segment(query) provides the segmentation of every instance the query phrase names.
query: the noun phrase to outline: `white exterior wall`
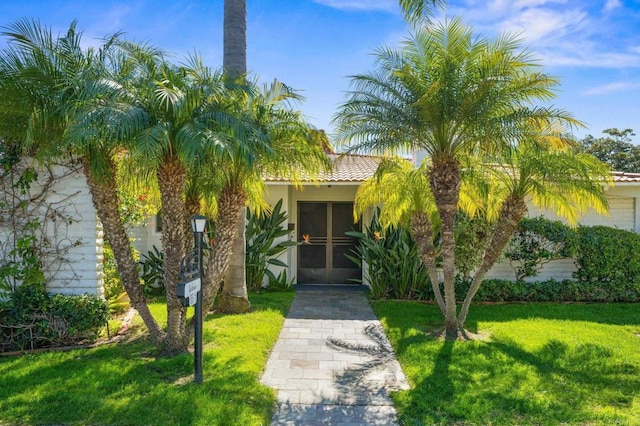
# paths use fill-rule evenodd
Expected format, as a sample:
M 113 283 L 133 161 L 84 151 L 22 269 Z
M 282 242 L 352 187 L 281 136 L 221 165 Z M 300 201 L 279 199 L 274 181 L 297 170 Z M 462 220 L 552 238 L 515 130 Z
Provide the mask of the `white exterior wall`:
M 103 235 L 102 226 L 98 221 L 84 175 L 79 172 L 60 181 L 53 189 L 52 202 L 57 198 L 61 200 L 68 196 L 73 196 L 73 204 L 65 210 L 77 220 L 68 226 L 66 237 L 58 234 L 59 229 L 54 226 L 46 230 L 52 239 L 57 239 L 61 250 L 67 249 L 66 257 L 67 262 L 62 263 L 59 271 L 52 271 L 46 287 L 50 292 L 66 294 L 89 294 L 103 296 Z
M 606 191 L 609 204 L 609 215 L 601 215 L 592 210 L 586 213 L 580 220 L 581 225 L 589 226 L 602 225 L 631 231 L 640 232 L 640 221 L 638 205 L 640 201 L 640 186 L 620 184 Z M 562 280 L 567 279 L 572 279 L 572 275 L 577 269 L 575 263 L 572 259 L 561 259 L 544 265 L 536 277 L 527 277 L 527 282 L 544 281 L 550 279 Z M 511 280 L 516 280 L 515 273 L 508 260 L 502 259 L 487 273 L 487 278 Z M 550 211 L 538 209 L 529 202 L 528 206 L 529 210 L 528 217 L 544 216 L 552 220 L 560 220 L 566 222 Z
M 34 210 L 26 216 L 20 216 L 20 221 L 27 217 L 37 217 L 41 227 L 36 231 L 37 244 L 43 254 L 41 260 L 46 281 L 46 289 L 53 293 L 103 295 L 103 238 L 101 226 L 98 222 L 84 175 L 78 171 L 74 172 L 67 167 L 57 166 L 50 169 L 52 174 L 46 169 L 35 166 L 38 171 L 38 180 L 32 183 L 28 193 L 21 199 L 32 199 L 42 193 L 42 187 L 54 176 L 53 184 L 48 188 L 43 203 L 31 202 L 26 206 Z M 14 235 L 12 225 L 3 218 L 8 227 L 0 227 L 0 236 L 3 244 L 2 249 L 5 254 L 10 250 Z

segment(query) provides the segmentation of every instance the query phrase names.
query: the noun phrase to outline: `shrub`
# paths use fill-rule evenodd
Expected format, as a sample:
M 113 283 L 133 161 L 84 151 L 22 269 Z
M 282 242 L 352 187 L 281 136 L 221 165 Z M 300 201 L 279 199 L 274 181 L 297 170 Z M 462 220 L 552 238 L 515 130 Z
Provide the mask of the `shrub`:
M 573 274 L 579 281 L 596 282 L 640 282 L 640 235 L 633 232 L 602 226 L 594 226 L 592 227 L 579 227 L 578 232 L 578 240 L 579 248 L 576 263 L 578 270 Z
M 551 261 L 575 256 L 577 249 L 577 237 L 575 231 L 559 221 L 553 221 L 540 216 L 536 218 L 523 218 L 503 254 L 510 262 L 518 281 L 522 281 L 527 277 L 536 276 L 543 265 Z
M 485 214 L 480 213 L 472 217 L 459 210 L 456 212 L 455 243 L 455 264 L 458 275 L 461 275 L 462 279 L 469 279 L 471 272 L 475 270 L 480 264 L 485 250 L 492 232 L 493 227 L 487 219 Z
M 419 258 L 415 242 L 407 230 L 400 226 L 391 226 L 383 231 L 378 221 L 376 214 L 366 232 L 351 231 L 346 234 L 359 240 L 353 255 L 347 255 L 354 263 L 361 267 L 365 261 L 369 269 L 365 277 L 370 286 L 370 295 L 374 298 L 416 299 L 423 294 L 430 285 L 428 275 Z
M 550 280 L 528 283 L 529 282 L 491 279 L 483 282 L 473 300 L 480 301 L 490 301 L 494 302 L 511 301 L 536 302 L 640 302 L 640 283 L 624 282 L 586 282 L 567 280 L 560 281 Z M 456 292 L 467 291 L 469 284 L 461 280 L 456 283 L 457 287 Z
M 247 210 L 246 245 L 246 279 L 248 290 L 259 291 L 263 283 L 264 277 L 268 276 L 269 282 L 277 282 L 277 277 L 268 269 L 269 265 L 287 268 L 287 264 L 276 258 L 290 248 L 299 245 L 294 241 L 283 241 L 275 243 L 276 239 L 286 236 L 290 232 L 282 226 L 287 220 L 287 214 L 281 211 L 282 199 L 276 203 L 271 212 L 259 216 Z
M 2 335 L 2 343 L 0 347 L 2 351 L 32 349 L 36 348 L 75 344 L 94 340 L 109 317 L 108 307 L 106 302 L 94 296 L 86 295 L 79 296 L 57 295 L 49 295 L 43 286 L 23 284 L 10 293 L 8 299 L 0 303 L 0 328 Z

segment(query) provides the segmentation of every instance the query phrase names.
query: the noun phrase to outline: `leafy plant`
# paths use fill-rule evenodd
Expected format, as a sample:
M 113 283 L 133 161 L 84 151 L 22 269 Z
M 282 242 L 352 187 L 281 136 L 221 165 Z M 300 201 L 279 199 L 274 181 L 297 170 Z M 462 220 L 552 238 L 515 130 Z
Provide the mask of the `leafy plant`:
M 269 283 L 267 289 L 270 292 L 285 292 L 292 291 L 295 283 L 295 277 L 288 278 L 286 269 L 283 269 L 276 278 L 269 277 Z
M 640 235 L 633 232 L 602 226 L 593 226 L 591 227 L 579 227 L 578 232 L 579 249 L 576 261 L 578 269 L 573 276 L 581 281 L 600 282 L 640 282 Z
M 10 293 L 8 299 L 0 303 L 0 332 L 2 337 L 1 350 L 18 350 L 74 344 L 94 340 L 109 317 L 109 311 L 106 301 L 91 295 L 71 296 L 58 294 L 49 296 L 43 285 L 23 284 Z
M 139 264 L 141 268 L 140 274 L 143 281 L 144 281 L 143 290 L 148 294 L 159 292 L 161 293 L 164 289 L 164 253 L 162 252 L 154 245 L 151 250 L 146 253 L 148 254 L 142 254 Z
M 369 283 L 371 297 L 375 299 L 389 298 L 404 299 L 416 298 L 427 291 L 429 280 L 426 271 L 419 258 L 416 245 L 408 231 L 401 226 L 390 226 L 383 230 L 379 224 L 377 212 L 365 232 L 353 231 L 345 233 L 357 239 L 358 243 L 352 255 L 346 256 L 361 268 L 366 262 L 365 275 L 365 281 Z
M 536 276 L 542 267 L 550 261 L 564 258 L 575 257 L 577 250 L 577 237 L 575 231 L 560 221 L 553 221 L 540 216 L 536 218 L 523 218 L 504 252 L 504 256 L 509 260 L 518 280 L 521 281 L 528 277 Z
M 482 256 L 491 236 L 492 226 L 488 221 L 484 214 L 478 214 L 472 217 L 465 213 L 459 210 L 456 214 L 455 239 L 455 263 L 457 272 L 464 280 L 468 280 L 472 271 L 476 269 L 480 264 L 482 260 Z
M 278 278 L 267 267 L 272 266 L 287 267 L 286 263 L 277 258 L 287 250 L 299 244 L 294 241 L 281 241 L 276 243 L 276 239 L 286 236 L 289 231 L 282 226 L 286 222 L 288 217 L 286 213 L 281 211 L 282 207 L 282 198 L 276 204 L 270 212 L 260 215 L 247 211 L 246 246 L 246 277 L 248 290 L 259 291 L 263 284 L 264 276 L 268 277 L 269 282 L 277 282 Z

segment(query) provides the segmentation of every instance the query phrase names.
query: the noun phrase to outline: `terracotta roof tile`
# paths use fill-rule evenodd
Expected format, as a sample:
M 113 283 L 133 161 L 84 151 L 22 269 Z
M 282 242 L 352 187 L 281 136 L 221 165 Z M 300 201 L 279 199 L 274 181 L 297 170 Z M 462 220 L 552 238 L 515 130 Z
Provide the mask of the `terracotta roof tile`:
M 619 172 L 611 172 L 615 184 L 616 183 L 640 183 L 640 173 Z
M 347 154 L 327 154 L 332 163 L 332 172 L 322 173 L 318 176 L 317 182 L 363 182 L 373 176 L 377 169 L 378 165 L 382 158 L 377 156 Z M 264 180 L 268 182 L 287 182 L 288 180 L 283 177 L 268 177 Z M 311 178 L 306 181 L 316 181 Z

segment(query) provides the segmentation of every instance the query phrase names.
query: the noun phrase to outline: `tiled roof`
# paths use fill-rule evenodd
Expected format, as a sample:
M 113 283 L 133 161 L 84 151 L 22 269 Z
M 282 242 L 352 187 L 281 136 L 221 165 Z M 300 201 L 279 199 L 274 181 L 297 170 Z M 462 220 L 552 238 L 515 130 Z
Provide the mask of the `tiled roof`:
M 319 174 L 318 179 L 309 179 L 306 181 L 331 182 L 363 182 L 374 175 L 380 162 L 383 157 L 365 155 L 343 154 L 327 154 L 331 161 L 332 165 L 332 171 Z M 265 179 L 268 182 L 287 182 L 288 180 L 282 177 L 269 177 Z
M 615 184 L 616 183 L 640 183 L 640 173 L 619 172 L 611 172 Z
M 332 171 L 320 174 L 317 179 L 302 179 L 311 182 L 341 182 L 345 183 L 354 182 L 363 182 L 369 178 L 373 177 L 382 158 L 378 156 L 350 154 L 327 154 L 332 163 Z M 626 183 L 640 183 L 640 173 L 620 172 L 613 171 L 611 174 L 615 184 Z M 279 176 L 277 177 L 268 177 L 264 180 L 268 182 L 288 182 L 288 179 Z

